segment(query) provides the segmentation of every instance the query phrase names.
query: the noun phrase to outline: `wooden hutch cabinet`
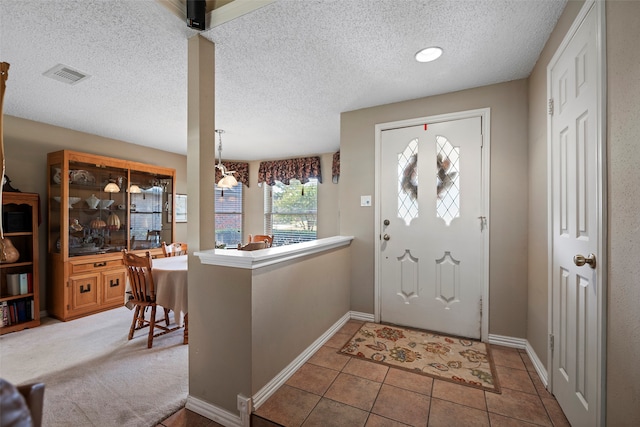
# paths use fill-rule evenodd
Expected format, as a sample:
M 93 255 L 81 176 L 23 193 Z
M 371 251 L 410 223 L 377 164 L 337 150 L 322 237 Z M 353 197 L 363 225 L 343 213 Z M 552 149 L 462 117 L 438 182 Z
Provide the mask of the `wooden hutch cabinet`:
M 175 219 L 168 214 L 174 211 L 175 189 L 175 169 L 71 151 L 65 150 L 48 154 L 48 313 L 54 317 L 66 321 L 123 305 L 126 282 L 126 271 L 122 262 L 122 249 L 138 252 L 150 251 L 153 256 L 162 255 L 161 241 L 174 241 Z
M 33 327 L 40 325 L 39 282 L 38 266 L 39 262 L 38 241 L 39 211 L 39 195 L 33 193 L 11 192 L 4 192 L 2 199 L 3 225 L 4 237 L 10 239 L 14 247 L 19 251 L 19 258 L 13 263 L 0 263 L 0 326 L 0 334 L 7 333 Z

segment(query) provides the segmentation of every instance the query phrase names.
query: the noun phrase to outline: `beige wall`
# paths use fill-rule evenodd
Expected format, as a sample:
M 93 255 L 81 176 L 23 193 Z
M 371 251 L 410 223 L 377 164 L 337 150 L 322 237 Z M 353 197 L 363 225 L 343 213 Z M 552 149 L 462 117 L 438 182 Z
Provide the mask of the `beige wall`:
M 522 338 L 526 337 L 527 285 L 527 185 L 528 173 L 527 150 L 527 114 L 528 96 L 526 79 L 420 99 L 343 113 L 341 117 L 341 170 L 340 209 L 340 234 L 356 236 L 352 246 L 351 310 L 374 314 L 374 252 L 376 245 L 374 233 L 374 208 L 360 207 L 360 195 L 375 195 L 374 186 L 375 135 L 374 128 L 376 124 L 406 119 L 488 107 L 491 108 L 491 207 L 489 216 L 490 226 L 490 304 L 489 325 L 490 333 Z
M 351 262 L 349 246 L 283 264 L 259 269 L 253 274 L 252 345 L 253 356 L 252 369 L 253 374 L 251 391 L 254 395 L 349 311 L 349 273 Z
M 608 209 L 609 221 L 607 349 L 607 426 L 640 426 L 640 368 L 638 362 L 640 351 L 640 247 L 640 175 L 637 168 L 640 163 L 640 51 L 640 1 L 607 1 L 606 13 L 607 17 L 607 74 L 608 96 L 607 108 L 608 180 Z
M 12 186 L 24 192 L 39 193 L 41 201 L 42 223 L 39 229 L 39 244 L 40 295 L 41 309 L 45 309 L 47 300 L 46 287 L 47 207 L 47 180 L 46 175 L 47 153 L 65 149 L 141 162 L 176 169 L 176 192 L 186 194 L 186 156 L 176 154 L 89 134 L 10 116 L 4 116 L 4 141 L 6 161 L 6 173 L 12 181 Z M 187 224 L 176 224 L 176 240 L 187 240 Z
M 548 322 L 548 244 L 547 221 L 548 210 L 547 197 L 547 66 L 584 3 L 581 1 L 569 1 L 566 7 L 544 48 L 529 79 L 529 147 L 528 151 L 529 165 L 529 221 L 528 228 L 529 252 L 528 267 L 528 305 L 527 338 L 539 358 L 546 367 L 547 360 Z

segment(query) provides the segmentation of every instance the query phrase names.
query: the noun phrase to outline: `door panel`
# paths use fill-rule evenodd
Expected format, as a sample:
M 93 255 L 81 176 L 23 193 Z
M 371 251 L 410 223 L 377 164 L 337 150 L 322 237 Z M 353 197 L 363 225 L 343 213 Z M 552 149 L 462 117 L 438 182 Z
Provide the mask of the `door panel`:
M 380 275 L 381 321 L 474 338 L 480 338 L 481 323 L 480 302 L 482 292 L 483 271 L 482 190 L 481 151 L 482 147 L 481 118 L 466 119 L 383 131 L 381 139 L 381 218 Z
M 552 235 L 553 325 L 554 347 L 552 361 L 552 390 L 571 424 L 578 426 L 595 426 L 597 422 L 597 407 L 598 301 L 597 258 L 595 268 L 573 259 L 575 255 L 598 254 L 598 176 L 597 115 L 598 110 L 595 12 L 593 7 L 550 72 L 551 94 L 558 107 L 550 119 L 552 168 Z

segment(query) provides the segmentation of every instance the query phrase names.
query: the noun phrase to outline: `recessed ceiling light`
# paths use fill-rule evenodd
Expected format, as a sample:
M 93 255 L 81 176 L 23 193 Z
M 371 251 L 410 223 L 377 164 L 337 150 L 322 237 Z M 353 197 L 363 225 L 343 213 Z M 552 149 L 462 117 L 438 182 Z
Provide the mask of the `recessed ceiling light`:
M 433 61 L 437 59 L 442 55 L 443 51 L 440 47 L 429 47 L 418 51 L 415 55 L 415 59 L 419 62 L 429 62 Z

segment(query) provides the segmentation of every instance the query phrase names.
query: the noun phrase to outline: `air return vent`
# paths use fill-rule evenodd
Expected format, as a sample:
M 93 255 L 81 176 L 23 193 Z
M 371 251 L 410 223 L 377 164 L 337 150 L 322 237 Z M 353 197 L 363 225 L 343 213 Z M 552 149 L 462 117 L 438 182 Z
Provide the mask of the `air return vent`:
M 74 85 L 91 77 L 85 73 L 79 71 L 68 66 L 62 64 L 58 64 L 49 70 L 43 73 L 43 75 L 67 84 Z

